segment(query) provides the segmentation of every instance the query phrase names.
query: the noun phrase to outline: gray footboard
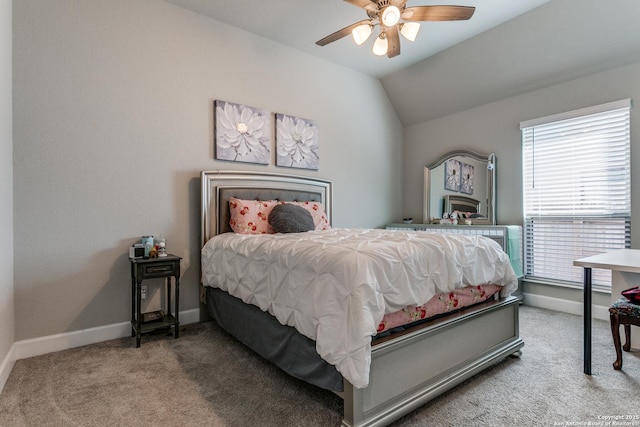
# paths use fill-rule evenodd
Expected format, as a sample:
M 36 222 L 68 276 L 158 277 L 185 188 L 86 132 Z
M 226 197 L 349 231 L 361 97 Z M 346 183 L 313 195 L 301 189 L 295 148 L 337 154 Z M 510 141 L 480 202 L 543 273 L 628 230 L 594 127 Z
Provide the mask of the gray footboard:
M 345 381 L 343 426 L 384 426 L 408 413 L 474 375 L 522 348 L 524 344 L 519 335 L 518 310 L 519 299 L 512 296 L 457 313 L 435 321 L 373 346 L 369 387 L 358 390 Z

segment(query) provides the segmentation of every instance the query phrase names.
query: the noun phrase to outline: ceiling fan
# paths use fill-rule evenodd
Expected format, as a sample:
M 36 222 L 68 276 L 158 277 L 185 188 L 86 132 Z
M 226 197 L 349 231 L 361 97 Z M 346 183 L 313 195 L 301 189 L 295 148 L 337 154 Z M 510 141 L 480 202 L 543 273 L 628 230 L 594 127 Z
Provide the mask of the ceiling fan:
M 350 25 L 316 42 L 321 47 L 351 34 L 356 44 L 360 45 L 368 39 L 376 25 L 380 25 L 380 32 L 373 46 L 373 53 L 380 56 L 386 55 L 391 58 L 400 54 L 400 33 L 409 40 L 414 41 L 420 26 L 419 21 L 440 21 L 469 20 L 474 13 L 476 7 L 439 5 L 406 7 L 407 0 L 343 0 L 365 10 L 369 18 Z

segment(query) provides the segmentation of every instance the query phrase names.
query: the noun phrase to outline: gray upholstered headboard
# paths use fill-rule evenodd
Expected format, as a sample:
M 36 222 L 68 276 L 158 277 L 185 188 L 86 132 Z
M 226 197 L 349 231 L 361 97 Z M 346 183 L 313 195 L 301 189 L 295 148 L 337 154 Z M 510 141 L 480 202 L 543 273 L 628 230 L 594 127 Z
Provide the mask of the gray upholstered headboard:
M 331 218 L 332 182 L 322 179 L 291 175 L 245 171 L 229 171 L 221 170 L 219 171 L 201 171 L 202 237 L 201 246 L 215 235 L 232 231 L 229 225 L 229 199 L 233 197 L 250 200 L 314 201 L 321 202 L 324 206 L 330 224 Z

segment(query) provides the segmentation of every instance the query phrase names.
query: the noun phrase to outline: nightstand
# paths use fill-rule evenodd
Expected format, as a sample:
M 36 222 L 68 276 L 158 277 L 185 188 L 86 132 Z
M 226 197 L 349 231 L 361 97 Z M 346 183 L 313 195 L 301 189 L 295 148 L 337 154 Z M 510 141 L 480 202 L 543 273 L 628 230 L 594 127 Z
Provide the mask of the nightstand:
M 132 313 L 131 317 L 132 333 L 132 337 L 136 336 L 136 347 L 140 347 L 141 338 L 141 334 L 146 333 L 153 332 L 160 329 L 165 329 L 174 328 L 174 336 L 176 340 L 179 336 L 179 288 L 180 266 L 181 257 L 170 254 L 164 257 L 143 259 L 137 258 L 131 258 L 132 297 Z M 143 323 L 141 309 L 141 289 L 143 280 L 153 278 L 166 278 L 166 293 L 167 309 L 163 318 L 155 321 Z M 175 308 L 173 316 L 171 313 L 171 277 L 174 277 L 175 287 Z

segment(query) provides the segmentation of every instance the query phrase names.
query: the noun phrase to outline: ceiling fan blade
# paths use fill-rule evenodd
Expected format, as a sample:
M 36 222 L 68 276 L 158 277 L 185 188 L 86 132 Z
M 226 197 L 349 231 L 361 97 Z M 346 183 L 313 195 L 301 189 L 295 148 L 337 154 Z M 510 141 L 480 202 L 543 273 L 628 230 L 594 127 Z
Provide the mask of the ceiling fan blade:
M 374 13 L 378 11 L 378 7 L 377 4 L 369 0 L 344 0 L 344 1 L 354 5 L 365 9 Z
M 340 39 L 351 34 L 352 30 L 357 27 L 363 24 L 370 24 L 370 20 L 364 20 L 357 22 L 348 26 L 329 35 L 316 42 L 316 44 L 320 46 L 324 46 L 330 43 Z
M 402 13 L 402 18 L 406 21 L 441 21 L 464 20 L 469 20 L 474 13 L 476 7 L 460 6 L 416 6 L 414 7 L 407 7 Z
M 385 31 L 388 44 L 387 54 L 388 58 L 392 58 L 400 54 L 400 41 L 398 29 L 398 25 L 394 25 L 394 26 L 386 29 Z

